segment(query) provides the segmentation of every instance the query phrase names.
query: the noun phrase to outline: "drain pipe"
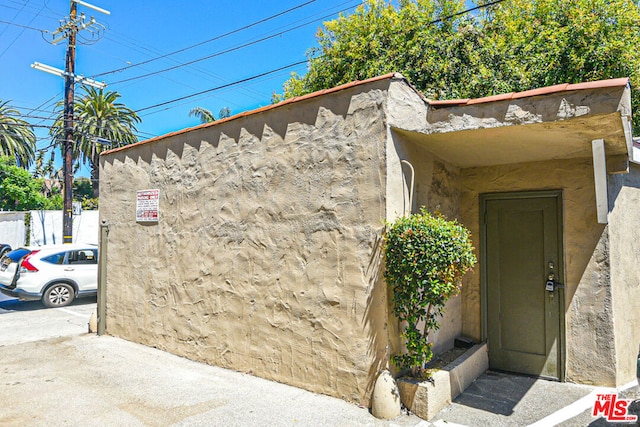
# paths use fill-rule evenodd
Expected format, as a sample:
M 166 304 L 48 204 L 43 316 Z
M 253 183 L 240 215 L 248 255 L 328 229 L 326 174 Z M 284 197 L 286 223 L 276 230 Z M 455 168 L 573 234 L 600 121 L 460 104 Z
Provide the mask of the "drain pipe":
M 412 211 L 413 204 L 412 201 L 413 201 L 414 183 L 415 172 L 414 168 L 410 162 L 406 160 L 401 160 L 401 163 L 404 164 L 408 165 L 411 171 L 411 178 L 409 196 L 409 215 Z M 406 208 L 405 208 L 403 213 L 405 217 L 407 216 L 406 212 Z
M 98 285 L 97 308 L 97 334 L 102 336 L 105 332 L 106 326 L 106 279 L 107 273 L 106 269 L 107 251 L 107 241 L 109 229 L 108 221 L 102 220 L 100 226 L 98 274 Z

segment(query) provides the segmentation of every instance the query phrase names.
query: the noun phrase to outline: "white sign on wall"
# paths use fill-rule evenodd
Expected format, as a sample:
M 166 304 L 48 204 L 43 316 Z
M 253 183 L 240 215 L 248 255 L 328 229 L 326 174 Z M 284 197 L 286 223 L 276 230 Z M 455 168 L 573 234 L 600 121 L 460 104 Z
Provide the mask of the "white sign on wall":
M 137 190 L 136 216 L 136 222 L 158 222 L 159 212 L 159 189 L 153 189 L 149 190 Z

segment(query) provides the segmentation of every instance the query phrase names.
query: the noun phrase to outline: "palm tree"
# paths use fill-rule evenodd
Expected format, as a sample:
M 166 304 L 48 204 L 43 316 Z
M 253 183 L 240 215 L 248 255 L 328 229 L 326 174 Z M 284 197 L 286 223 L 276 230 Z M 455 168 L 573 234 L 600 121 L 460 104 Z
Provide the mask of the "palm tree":
M 28 168 L 34 158 L 36 137 L 30 124 L 20 118 L 19 111 L 9 106 L 8 101 L 4 102 L 0 101 L 0 155 L 5 155 L 15 158 L 17 165 L 24 168 Z
M 190 117 L 196 116 L 202 123 L 208 123 L 216 121 L 214 114 L 209 110 L 202 107 L 195 107 L 188 112 Z M 227 107 L 223 107 L 219 112 L 219 119 L 230 117 L 232 111 Z
M 116 102 L 121 95 L 117 92 L 83 86 L 84 96 L 76 96 L 74 102 L 74 143 L 73 150 L 76 161 L 80 160 L 84 163 L 89 162 L 91 169 L 91 175 L 94 197 L 99 197 L 99 156 L 102 151 L 134 143 L 138 140 L 135 134 L 137 131 L 136 124 L 142 121 L 134 111 L 123 104 Z M 60 112 L 51 133 L 61 147 L 64 137 L 64 118 L 63 111 Z
M 201 122 L 202 123 L 207 123 L 215 121 L 216 119 L 214 115 L 210 110 L 200 107 L 195 107 L 189 111 L 189 116 L 192 117 L 194 116 L 198 118 Z

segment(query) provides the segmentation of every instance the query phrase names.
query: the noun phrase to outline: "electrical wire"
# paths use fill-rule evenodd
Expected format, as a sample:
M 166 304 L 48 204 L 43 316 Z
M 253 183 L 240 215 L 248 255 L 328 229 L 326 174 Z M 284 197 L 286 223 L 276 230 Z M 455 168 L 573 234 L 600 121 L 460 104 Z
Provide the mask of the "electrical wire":
M 305 60 L 290 64 L 245 78 L 191 94 L 180 97 L 135 110 L 136 113 L 168 105 L 205 94 L 245 83 L 300 65 L 307 63 L 309 61 Z M 491 2 L 444 17 L 440 18 L 429 23 L 433 24 L 447 20 L 468 13 L 500 3 L 505 0 L 496 0 Z M 214 54 L 216 56 L 228 51 L 237 50 L 248 45 L 255 44 L 265 40 L 309 24 L 306 23 L 267 37 L 221 52 Z M 114 84 L 161 73 L 167 70 L 161 70 L 149 74 L 113 83 Z M 28 125 L 33 127 L 46 128 L 50 129 L 54 126 L 40 125 Z M 53 117 L 37 117 L 43 120 L 53 120 Z M 209 58 L 210 56 L 184 64 L 185 65 Z M 42 105 L 31 110 L 36 112 Z M 167 58 L 172 53 L 161 56 Z M 100 76 L 106 73 L 95 75 Z M 173 66 L 171 69 L 177 68 Z M 199 45 L 206 43 L 202 42 Z M 319 59 L 317 57 L 312 59 Z M 50 100 L 43 104 L 50 102 Z
M 50 32 L 48 30 L 44 30 L 37 28 L 23 25 L 17 24 L 13 22 L 8 21 L 0 20 L 0 24 L 12 25 L 13 26 L 19 27 L 25 29 L 33 30 L 38 31 L 42 33 L 46 33 Z
M 30 29 L 40 31 L 44 37 L 44 31 L 31 27 L 12 23 L 10 24 L 18 26 L 22 28 L 20 32 L 6 47 L 0 54 L 0 58 L 9 50 L 22 35 L 26 29 Z M 46 5 L 43 5 L 31 19 L 28 24 L 29 25 L 38 17 L 40 16 L 44 9 Z M 16 15 L 16 17 L 24 10 L 24 6 Z M 28 4 L 26 3 L 23 5 L 25 6 Z
M 284 15 L 291 12 L 304 7 L 316 1 L 317 0 L 311 0 L 293 7 L 286 10 L 249 24 L 212 38 L 177 50 L 169 53 L 134 64 L 131 64 L 121 68 L 94 75 L 93 77 L 98 77 L 123 71 L 135 67 L 146 64 L 192 49 L 242 31 Z
M 355 5 L 351 5 L 336 12 L 335 9 L 342 7 L 347 4 L 354 2 L 350 0 L 325 9 L 324 11 L 332 11 L 332 13 L 318 18 L 321 13 L 309 16 L 316 18 L 308 23 L 311 23 L 331 17 L 332 17 L 337 13 L 341 13 L 351 9 Z M 274 17 L 284 14 L 301 7 L 312 2 L 309 2 L 302 4 L 288 10 L 264 19 L 228 33 L 208 40 L 211 41 L 233 33 L 250 27 L 262 22 L 268 21 Z M 240 88 L 247 96 L 258 101 L 264 100 L 264 95 L 256 90 L 248 88 Z M 210 76 L 216 78 L 218 81 L 223 79 L 223 77 L 210 71 L 199 67 L 189 67 L 192 69 L 200 73 L 205 76 Z M 164 71 L 160 70 L 160 71 L 153 72 L 140 76 L 139 78 L 149 77 L 149 76 L 162 73 Z M 212 56 L 216 56 L 236 50 L 247 46 L 240 46 L 229 50 L 227 52 L 217 53 Z M 181 65 L 177 67 L 171 67 L 172 69 L 187 65 L 193 65 L 194 61 L 187 64 L 184 64 L 174 59 L 174 61 Z M 112 85 L 135 80 L 136 77 L 122 81 L 109 83 Z M 183 86 L 188 86 L 182 81 L 175 81 L 165 76 L 168 79 Z M 135 66 L 144 63 L 151 62 L 149 61 L 143 61 L 142 63 L 130 65 Z M 292 22 L 292 24 L 304 21 L 304 19 Z M 165 54 L 156 59 L 165 57 L 171 54 Z M 152 51 L 140 45 L 140 47 L 150 52 Z M 280 33 L 270 36 L 275 37 L 283 33 Z M 207 41 L 196 44 L 199 45 L 206 43 Z M 249 43 L 246 45 L 248 46 L 257 42 Z M 96 77 L 103 74 L 98 74 L 91 77 Z M 184 48 L 179 51 L 187 50 L 189 48 Z M 187 68 L 186 72 L 191 73 L 191 71 Z M 230 104 L 235 104 L 232 100 Z M 282 26 L 281 28 L 286 28 L 286 26 Z M 127 39 L 128 43 L 131 40 Z M 291 31 L 291 29 L 286 31 Z
M 181 97 L 177 98 L 150 106 L 135 110 L 136 113 L 140 112 L 177 102 L 190 98 L 240 84 L 289 68 L 306 63 L 307 63 L 307 60 L 291 64 L 250 77 L 223 85 Z M 440 18 L 429 23 L 431 25 L 451 19 L 455 17 L 494 5 L 500 3 L 505 0 L 496 0 L 479 6 L 478 6 L 444 17 Z M 318 57 L 313 58 L 314 59 L 318 59 Z
M 491 2 L 490 2 L 467 9 L 445 17 L 440 18 L 427 24 L 430 25 L 446 21 L 455 17 L 488 7 L 502 2 L 505 0 L 496 0 Z
M 283 35 L 290 32 L 324 19 L 334 16 L 334 14 L 330 14 L 318 19 L 314 19 L 282 31 L 261 38 L 244 44 L 221 51 L 199 58 L 170 67 L 145 74 L 109 83 L 113 85 L 148 77 L 170 71 L 187 66 L 233 52 Z M 93 76 L 93 77 L 97 77 L 101 74 Z
M 212 88 L 205 90 L 192 94 L 184 96 L 150 106 L 135 110 L 136 113 L 158 107 L 166 105 L 186 99 L 190 98 L 215 91 L 225 88 L 233 86 L 253 80 L 257 79 L 261 77 L 299 65 L 307 63 L 307 60 L 305 60 L 283 66 L 276 69 L 265 72 L 246 78 L 232 82 Z

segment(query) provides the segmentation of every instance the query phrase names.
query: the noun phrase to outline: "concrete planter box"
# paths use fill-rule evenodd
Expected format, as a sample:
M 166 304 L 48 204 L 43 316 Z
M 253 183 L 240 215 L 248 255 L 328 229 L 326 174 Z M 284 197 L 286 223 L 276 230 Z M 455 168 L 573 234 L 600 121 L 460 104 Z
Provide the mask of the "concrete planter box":
M 458 358 L 441 369 L 434 372 L 430 380 L 420 382 L 410 378 L 398 378 L 398 385 L 402 403 L 415 414 L 424 419 L 429 420 L 461 393 L 477 378 L 488 369 L 488 349 L 485 342 L 474 346 Z

